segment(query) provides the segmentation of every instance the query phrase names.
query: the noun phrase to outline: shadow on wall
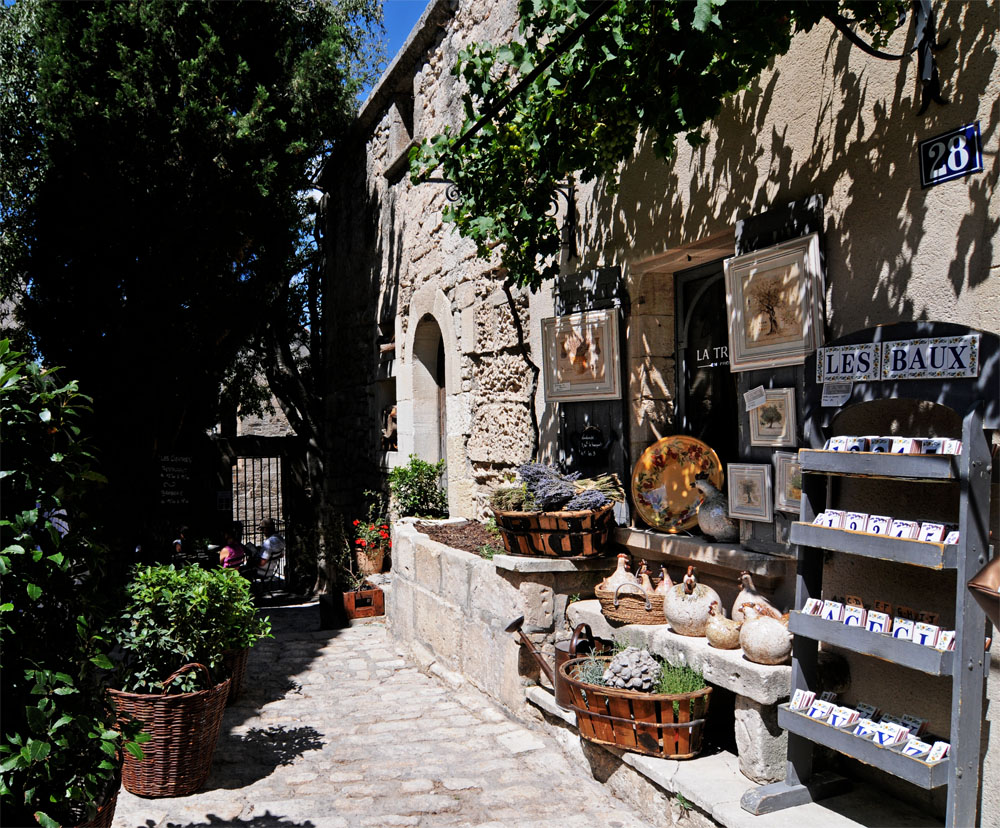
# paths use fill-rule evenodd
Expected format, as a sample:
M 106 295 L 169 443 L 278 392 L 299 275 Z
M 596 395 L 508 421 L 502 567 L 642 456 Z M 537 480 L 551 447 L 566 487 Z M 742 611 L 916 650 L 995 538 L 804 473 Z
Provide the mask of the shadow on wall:
M 994 17 L 988 4 L 949 4 L 941 7 L 938 30 L 949 45 L 936 56 L 950 106 L 932 106 L 925 116 L 916 115 L 921 100 L 915 59 L 889 64 L 864 56 L 837 33 L 831 34 L 822 61 L 814 67 L 821 83 L 805 84 L 792 70 L 773 75 L 763 87 L 758 85 L 728 102 L 715 120 L 711 143 L 690 153 L 690 161 L 665 164 L 654 157 L 649 138 L 642 139 L 637 156 L 624 167 L 616 195 L 599 184 L 581 219 L 584 237 L 579 248 L 595 259 L 635 258 L 635 250 L 655 252 L 703 239 L 746 217 L 817 192 L 825 194 L 830 217 L 825 230 L 828 259 L 830 306 L 859 315 L 835 318 L 833 336 L 874 324 L 927 318 L 926 308 L 916 308 L 906 289 L 914 274 L 913 264 L 922 245 L 935 244 L 926 191 L 920 189 L 916 145 L 919 140 L 976 120 L 997 60 Z M 946 275 L 934 272 L 934 288 L 952 288 L 955 297 L 987 280 L 994 258 L 993 239 L 1000 228 L 1000 219 L 988 215 L 989 200 L 997 175 L 997 158 L 984 157 L 985 171 L 968 180 L 968 207 L 954 232 L 958 239 Z M 800 119 L 779 120 L 778 105 L 815 95 L 815 121 L 811 137 Z M 891 99 L 874 98 L 867 72 L 873 63 L 896 73 Z M 980 123 L 984 147 L 995 145 L 1000 118 L 996 105 Z

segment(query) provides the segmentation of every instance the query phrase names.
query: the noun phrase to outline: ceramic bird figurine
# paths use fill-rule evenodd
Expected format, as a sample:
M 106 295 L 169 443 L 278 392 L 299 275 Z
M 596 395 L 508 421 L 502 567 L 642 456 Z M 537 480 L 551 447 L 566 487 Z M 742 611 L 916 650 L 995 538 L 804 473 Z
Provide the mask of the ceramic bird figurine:
M 706 477 L 705 479 L 696 479 L 692 486 L 696 488 L 704 495 L 704 499 L 698 510 L 697 518 L 700 529 L 707 535 L 720 542 L 734 542 L 739 540 L 739 522 L 729 517 L 729 509 L 728 498 L 713 485 Z
M 681 584 L 675 585 L 669 589 L 664 598 L 664 614 L 674 632 L 687 636 L 705 636 L 705 628 L 709 619 L 709 609 L 713 601 L 719 604 L 719 596 L 713 589 L 697 582 L 693 566 L 689 566 Z
M 597 585 L 598 589 L 614 592 L 619 586 L 623 584 L 627 585 L 626 591 L 635 592 L 639 592 L 642 586 L 640 580 L 628 570 L 628 555 L 621 552 L 618 556 L 618 560 L 616 570 L 602 582 Z
M 740 576 L 741 588 L 732 607 L 731 616 L 734 621 L 744 621 L 743 604 L 752 604 L 757 606 L 759 615 L 769 615 L 780 620 L 781 614 L 756 588 L 749 572 L 743 571 Z
M 760 615 L 752 605 L 748 604 L 744 608 L 745 619 L 740 631 L 740 644 L 748 660 L 760 664 L 775 665 L 784 663 L 791 654 L 792 644 L 792 637 L 787 628 L 782 622 L 772 617 Z
M 642 586 L 647 595 L 655 594 L 655 590 L 650 579 L 648 567 L 645 560 L 643 561 L 639 570 L 638 575 Z
M 664 566 L 661 566 L 659 582 L 656 587 L 655 592 L 658 594 L 665 595 L 673 585 L 673 583 L 667 571 Z
M 706 625 L 705 634 L 711 646 L 722 649 L 735 649 L 739 647 L 739 640 L 741 624 L 725 617 L 724 612 L 716 601 L 712 603 L 709 609 L 710 617 Z

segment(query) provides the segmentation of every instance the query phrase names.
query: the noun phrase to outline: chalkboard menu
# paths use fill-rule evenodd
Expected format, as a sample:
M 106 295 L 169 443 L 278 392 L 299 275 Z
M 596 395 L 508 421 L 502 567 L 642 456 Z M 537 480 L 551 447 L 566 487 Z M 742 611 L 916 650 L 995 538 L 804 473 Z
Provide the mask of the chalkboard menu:
M 193 459 L 189 456 L 169 455 L 160 458 L 160 502 L 162 506 L 175 507 L 189 507 L 191 498 L 190 494 L 191 488 Z

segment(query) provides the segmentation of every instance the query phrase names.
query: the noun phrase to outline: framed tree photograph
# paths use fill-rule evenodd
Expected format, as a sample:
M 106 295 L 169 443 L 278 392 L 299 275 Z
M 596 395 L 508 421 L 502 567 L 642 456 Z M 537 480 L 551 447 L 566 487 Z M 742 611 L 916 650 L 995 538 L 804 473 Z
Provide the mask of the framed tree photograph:
M 823 343 L 823 313 L 824 285 L 818 235 L 814 233 L 761 250 L 729 259 L 724 263 L 727 308 L 729 316 L 730 367 L 733 372 L 803 363 L 808 355 Z
M 773 518 L 771 479 L 771 466 L 760 464 L 729 464 L 727 468 L 729 509 L 730 517 L 753 521 L 771 522 Z
M 765 403 L 748 412 L 750 431 L 750 444 L 754 446 L 793 447 L 797 445 L 797 432 L 795 388 L 765 390 Z
M 802 475 L 797 452 L 774 452 L 773 461 L 775 469 L 775 489 L 774 508 L 778 511 L 795 513 L 797 515 L 800 511 Z
M 618 320 L 617 309 L 606 309 L 550 318 L 542 320 L 544 379 L 544 393 L 546 402 L 617 399 L 621 397 Z

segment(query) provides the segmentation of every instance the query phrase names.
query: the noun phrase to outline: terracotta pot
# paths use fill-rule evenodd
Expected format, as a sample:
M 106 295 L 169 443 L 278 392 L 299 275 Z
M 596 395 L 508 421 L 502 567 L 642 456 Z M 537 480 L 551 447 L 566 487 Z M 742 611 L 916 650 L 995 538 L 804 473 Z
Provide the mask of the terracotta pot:
M 357 561 L 358 569 L 360 574 L 366 576 L 377 574 L 383 571 L 385 552 L 384 548 L 379 547 L 372 551 L 357 551 Z

